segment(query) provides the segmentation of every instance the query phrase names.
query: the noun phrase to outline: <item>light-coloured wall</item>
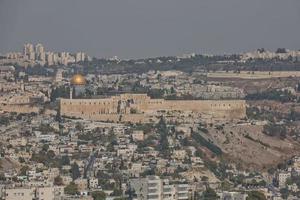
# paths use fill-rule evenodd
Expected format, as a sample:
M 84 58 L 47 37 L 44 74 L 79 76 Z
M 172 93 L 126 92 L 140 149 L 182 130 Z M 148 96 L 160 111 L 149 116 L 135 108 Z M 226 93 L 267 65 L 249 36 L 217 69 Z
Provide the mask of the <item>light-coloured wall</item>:
M 53 200 L 55 196 L 54 195 L 54 188 L 52 187 L 40 187 L 42 188 L 37 188 L 36 193 L 37 198 L 43 200 L 41 199 L 46 200 Z
M 240 73 L 236 73 L 232 71 L 227 72 L 225 71 L 218 71 L 214 72 L 211 72 L 206 74 L 208 77 L 213 78 L 231 78 L 250 79 L 262 79 L 277 78 L 300 77 L 300 72 L 298 71 L 255 71 L 254 73 L 251 71 L 241 71 Z
M 27 105 L 0 105 L 0 113 L 1 111 L 4 112 L 8 112 L 25 113 L 30 113 L 35 112 L 33 113 L 38 113 L 40 109 L 38 107 Z
M 35 195 L 34 193 L 34 189 L 30 188 L 26 189 L 28 188 L 15 188 L 13 189 L 6 189 L 5 194 L 6 192 L 6 198 L 4 199 L 11 200 L 24 200 L 33 199 Z
M 174 111 L 189 112 L 203 115 L 204 116 L 210 116 L 210 118 L 216 118 L 225 120 L 240 119 L 246 117 L 246 104 L 244 100 L 174 100 L 150 99 L 146 94 L 123 94 L 125 95 L 116 96 L 105 99 L 60 99 L 60 115 L 65 116 L 74 117 L 92 120 L 107 121 L 111 121 L 116 122 L 120 121 L 139 122 L 147 122 L 160 111 Z M 131 113 L 133 109 L 135 113 Z

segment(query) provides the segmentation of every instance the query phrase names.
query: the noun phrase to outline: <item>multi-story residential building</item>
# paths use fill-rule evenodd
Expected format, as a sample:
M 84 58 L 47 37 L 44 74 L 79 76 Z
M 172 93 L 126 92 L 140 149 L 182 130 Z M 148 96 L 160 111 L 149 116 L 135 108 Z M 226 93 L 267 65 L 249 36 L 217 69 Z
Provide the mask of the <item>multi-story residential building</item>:
M 134 179 L 130 180 L 130 184 L 131 188 L 135 191 L 138 200 L 185 200 L 189 198 L 189 185 L 187 184 L 171 184 L 170 185 L 169 180 L 165 179 L 165 180 L 160 178 L 157 176 L 147 176 L 149 177 Z
M 39 58 L 40 55 L 45 52 L 45 50 L 42 44 L 41 45 L 40 43 L 36 45 L 35 48 L 36 57 Z
M 40 187 L 36 189 L 36 199 L 41 200 L 53 200 L 55 196 L 54 189 L 54 187 Z
M 86 56 L 87 55 L 83 52 L 80 52 L 76 53 L 76 54 L 75 58 L 76 62 L 80 62 L 85 60 Z
M 4 78 L 4 77 L 8 78 L 13 77 L 15 71 L 15 67 L 13 66 L 0 66 L 0 78 Z
M 3 189 L 3 195 L 2 195 L 5 200 L 30 200 L 34 199 L 39 200 L 60 200 L 63 198 L 64 194 L 64 187 L 62 186 L 32 186 L 28 187 L 14 187 Z
M 61 82 L 63 79 L 63 70 L 59 69 L 58 69 L 55 76 L 54 81 L 57 83 Z
M 35 53 L 33 44 L 28 43 L 24 45 L 23 52 L 24 57 L 30 60 L 34 60 L 35 56 Z
M 46 55 L 46 61 L 48 66 L 54 65 L 54 54 L 52 52 L 48 52 Z
M 286 185 L 286 180 L 291 177 L 291 172 L 287 171 L 288 172 L 283 171 L 285 172 L 278 172 L 277 177 L 278 185 L 280 188 L 284 188 Z
M 132 135 L 130 136 L 132 136 L 132 140 L 135 141 L 143 141 L 144 139 L 144 132 L 139 130 L 135 130 L 137 131 L 133 131 Z
M 45 64 L 46 59 L 46 55 L 44 46 L 43 45 L 39 43 L 39 45 L 38 43 L 35 47 L 35 56 L 36 60 L 42 61 L 40 62 L 43 64 Z
M 88 183 L 89 187 L 90 188 L 98 188 L 98 179 L 96 178 L 92 178 L 90 179 L 89 180 L 89 185 Z
M 10 188 L 5 190 L 5 199 L 8 200 L 23 200 L 34 199 L 35 195 L 35 193 L 34 188 Z
M 60 64 L 64 65 L 68 65 L 69 61 L 69 58 L 70 56 L 68 52 L 61 52 L 60 55 Z
M 238 192 L 220 192 L 222 193 L 218 193 L 219 198 L 222 200 L 246 200 L 246 199 L 248 195 L 246 194 L 245 194 Z

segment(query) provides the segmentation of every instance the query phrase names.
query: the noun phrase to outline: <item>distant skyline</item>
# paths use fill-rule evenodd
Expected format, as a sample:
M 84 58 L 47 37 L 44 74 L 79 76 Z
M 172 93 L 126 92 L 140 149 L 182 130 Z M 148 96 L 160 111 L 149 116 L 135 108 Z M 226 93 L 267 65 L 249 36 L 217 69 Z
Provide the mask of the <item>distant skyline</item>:
M 240 53 L 254 50 L 258 48 L 263 48 L 275 51 L 277 48 L 300 49 L 300 0 L 185 0 L 66 0 L 0 0 L 0 52 L 5 53 L 9 51 L 20 51 L 24 43 L 43 43 L 47 50 L 76 52 L 83 51 L 92 56 L 101 57 L 110 57 L 117 56 L 124 59 L 163 56 L 174 56 L 189 53 L 209 54 Z

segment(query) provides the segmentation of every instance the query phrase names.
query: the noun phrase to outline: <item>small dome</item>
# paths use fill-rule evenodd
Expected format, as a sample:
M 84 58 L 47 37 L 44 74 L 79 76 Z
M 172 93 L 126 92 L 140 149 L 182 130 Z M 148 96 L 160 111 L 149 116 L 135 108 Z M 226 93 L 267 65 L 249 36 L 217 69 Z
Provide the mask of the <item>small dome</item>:
M 74 75 L 71 79 L 71 84 L 74 85 L 85 85 L 86 84 L 86 80 L 85 79 L 82 75 L 78 74 Z

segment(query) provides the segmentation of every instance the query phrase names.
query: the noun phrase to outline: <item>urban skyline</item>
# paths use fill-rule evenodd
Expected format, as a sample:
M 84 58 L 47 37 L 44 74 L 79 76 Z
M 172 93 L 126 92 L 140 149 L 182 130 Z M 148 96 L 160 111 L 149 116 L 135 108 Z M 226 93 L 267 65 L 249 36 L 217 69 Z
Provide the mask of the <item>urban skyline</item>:
M 0 0 L 0 200 L 300 200 L 300 74 L 300 0 L 105 0 Z
M 249 1 L 231 0 L 221 1 L 217 0 L 209 1 L 199 1 L 189 0 L 184 2 L 177 0 L 172 0 L 144 2 L 135 0 L 121 1 L 101 1 L 89 0 L 83 3 L 77 0 L 73 1 L 67 0 L 61 1 L 55 0 L 50 2 L 44 0 L 12 1 L 2 0 L 0 4 L 0 24 L 1 28 L 0 37 L 0 52 L 11 51 L 19 47 L 25 41 L 37 43 L 42 42 L 51 49 L 56 49 L 60 51 L 84 51 L 95 57 L 110 57 L 117 56 L 124 59 L 179 55 L 193 52 L 201 54 L 218 54 L 242 52 L 250 51 L 261 47 L 274 50 L 278 48 L 299 49 L 300 44 L 298 38 L 300 30 L 298 25 L 300 5 L 299 1 L 291 0 L 284 1 L 279 0 Z
M 109 57 L 92 57 L 85 52 L 81 51 L 75 52 L 71 52 L 67 50 L 62 52 L 55 50 L 50 50 L 41 43 L 27 43 L 29 42 L 23 44 L 23 48 L 4 53 L 0 54 L 1 55 L 6 57 L 10 59 L 13 58 L 22 57 L 25 59 L 43 61 L 45 64 L 48 59 L 49 55 L 53 57 L 51 60 L 57 60 L 52 64 L 57 64 L 58 63 L 62 64 L 62 61 L 66 66 L 68 63 L 72 63 L 81 61 L 90 60 L 93 58 L 101 59 L 122 60 L 131 60 L 129 59 L 122 59 L 117 56 Z M 258 48 L 250 51 L 244 52 L 235 52 L 231 54 L 203 54 L 192 52 L 179 55 L 170 55 L 166 57 L 176 57 L 180 58 L 189 57 L 197 55 L 212 56 L 223 56 L 238 55 L 244 57 L 244 59 L 248 59 L 245 57 L 267 58 L 273 58 L 277 57 L 285 59 L 289 56 L 294 57 L 298 57 L 300 53 L 300 49 L 296 50 L 284 48 L 278 48 L 273 50 L 262 48 Z M 154 57 L 146 57 L 144 58 L 132 59 L 134 60 L 156 58 Z M 73 54 L 74 58 L 71 58 Z M 162 55 L 158 57 L 163 57 Z M 63 59 L 59 61 L 58 59 Z

